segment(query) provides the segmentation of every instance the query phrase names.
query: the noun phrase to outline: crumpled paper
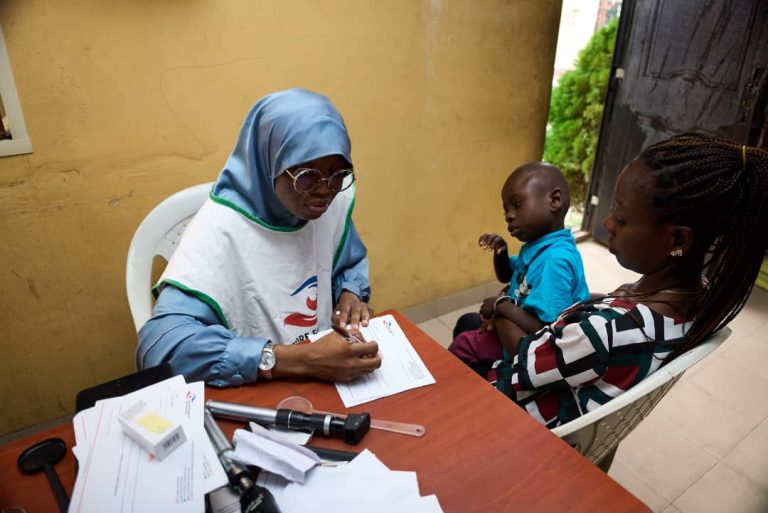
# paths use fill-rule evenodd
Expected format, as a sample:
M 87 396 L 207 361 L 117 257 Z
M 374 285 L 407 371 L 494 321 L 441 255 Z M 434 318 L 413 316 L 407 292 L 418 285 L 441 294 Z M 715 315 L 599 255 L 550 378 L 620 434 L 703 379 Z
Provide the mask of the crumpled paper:
M 284 477 L 292 482 L 303 483 L 307 471 L 320 463 L 320 459 L 316 454 L 302 446 L 286 441 L 259 425 L 252 425 L 253 432 L 242 429 L 236 430 L 233 439 L 235 449 L 232 458 L 244 464 L 252 465 Z

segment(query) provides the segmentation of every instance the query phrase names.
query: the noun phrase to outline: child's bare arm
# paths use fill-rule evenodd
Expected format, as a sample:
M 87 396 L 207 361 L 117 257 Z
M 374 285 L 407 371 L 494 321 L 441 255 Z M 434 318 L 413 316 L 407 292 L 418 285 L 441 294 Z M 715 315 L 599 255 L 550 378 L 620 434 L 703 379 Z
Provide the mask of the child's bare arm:
M 498 301 L 495 306 L 495 312 L 497 316 L 509 320 L 515 324 L 527 334 L 534 333 L 546 325 L 536 316 L 528 312 L 510 301 Z
M 500 317 L 495 320 L 494 323 L 495 330 L 498 338 L 504 348 L 510 355 L 514 356 L 517 352 L 517 350 L 520 340 L 528 334 L 519 326 L 510 320 Z
M 496 276 L 499 281 L 503 283 L 507 283 L 511 280 L 512 272 L 509 261 L 508 248 L 506 242 L 500 235 L 494 234 L 482 234 L 479 239 L 478 244 L 483 250 L 493 251 L 494 255 L 493 259 Z

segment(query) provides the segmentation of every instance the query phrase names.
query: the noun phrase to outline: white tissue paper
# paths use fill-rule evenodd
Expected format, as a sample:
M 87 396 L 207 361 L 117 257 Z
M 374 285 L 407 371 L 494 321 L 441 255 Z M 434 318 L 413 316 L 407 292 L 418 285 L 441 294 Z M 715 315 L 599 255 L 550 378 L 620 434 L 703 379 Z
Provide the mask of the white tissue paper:
M 270 425 L 267 429 L 281 440 L 303 446 L 310 442 L 313 433 L 290 430 L 273 425 Z M 255 431 L 259 428 L 254 428 L 253 425 L 261 427 L 259 424 L 253 422 L 249 422 L 249 425 L 252 431 Z
M 418 481 L 415 472 L 405 471 L 392 471 L 372 453 L 366 449 L 348 464 L 340 467 L 331 467 L 319 466 L 308 472 L 305 482 L 301 484 L 291 483 L 278 476 L 265 472 L 259 474 L 257 484 L 270 490 L 282 513 L 304 513 L 308 511 L 331 511 L 335 513 L 390 513 L 394 511 L 398 513 L 443 513 L 436 495 L 420 496 Z
M 284 440 L 261 426 L 255 424 L 250 427 L 255 431 L 251 432 L 243 429 L 236 429 L 233 440 L 235 447 L 233 458 L 242 463 L 255 466 L 267 471 L 280 475 L 293 482 L 303 483 L 307 471 L 320 463 L 320 458 L 307 448 Z

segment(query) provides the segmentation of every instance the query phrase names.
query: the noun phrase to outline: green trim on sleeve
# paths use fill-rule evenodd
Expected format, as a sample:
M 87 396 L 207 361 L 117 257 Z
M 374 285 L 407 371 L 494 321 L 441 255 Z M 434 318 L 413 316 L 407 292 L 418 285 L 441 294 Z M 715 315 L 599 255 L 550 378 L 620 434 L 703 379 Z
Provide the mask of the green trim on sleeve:
M 355 205 L 355 197 L 353 196 L 347 211 L 343 233 L 333 258 L 332 269 L 334 269 L 341 255 L 342 250 L 348 236 L 352 213 Z
M 165 284 L 173 286 L 184 292 L 193 295 L 213 309 L 221 321 L 223 326 L 228 329 L 230 329 L 229 324 L 219 304 L 211 297 L 199 291 L 190 288 L 174 280 L 166 279 L 157 283 L 152 289 L 153 294 L 157 297 L 159 294 L 160 288 Z
M 241 207 L 235 204 L 230 201 L 215 195 L 212 190 L 209 196 L 211 200 L 219 204 L 229 208 L 237 212 L 248 219 L 271 231 L 284 232 L 294 232 L 303 228 L 308 222 L 304 221 L 296 227 L 288 227 L 274 226 L 267 223 L 261 219 L 251 214 Z

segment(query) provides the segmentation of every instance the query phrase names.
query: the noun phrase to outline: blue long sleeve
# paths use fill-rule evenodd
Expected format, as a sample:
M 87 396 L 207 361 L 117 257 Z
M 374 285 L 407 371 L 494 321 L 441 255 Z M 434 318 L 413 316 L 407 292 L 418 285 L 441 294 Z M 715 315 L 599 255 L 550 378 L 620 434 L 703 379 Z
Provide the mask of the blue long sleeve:
M 261 353 L 268 340 L 261 338 L 243 338 L 223 326 L 218 316 L 206 303 L 168 284 L 161 291 L 154 307 L 153 315 L 139 331 L 139 344 L 136 354 L 137 369 L 141 369 L 169 362 L 174 372 L 182 374 L 189 380 L 202 380 L 213 386 L 222 387 L 236 386 L 257 381 Z M 370 296 L 367 252 L 352 222 L 332 275 L 334 302 L 338 301 L 341 292 L 346 289 L 356 294 L 366 302 Z
M 368 267 L 367 251 L 358 234 L 353 222 L 351 221 L 346 240 L 332 273 L 332 284 L 334 303 L 338 302 L 341 292 L 347 290 L 357 295 L 363 302 L 368 302 L 371 292 Z
M 153 317 L 139 330 L 139 345 L 136 355 L 137 368 L 141 369 L 169 362 L 174 372 L 182 374 L 189 380 L 202 380 L 213 386 L 222 387 L 235 386 L 257 381 L 261 354 L 267 339 L 242 338 L 224 327 L 216 314 L 206 303 L 172 286 L 166 286 L 161 291 L 153 311 Z

